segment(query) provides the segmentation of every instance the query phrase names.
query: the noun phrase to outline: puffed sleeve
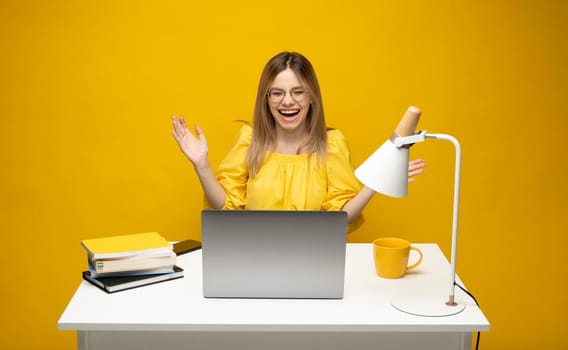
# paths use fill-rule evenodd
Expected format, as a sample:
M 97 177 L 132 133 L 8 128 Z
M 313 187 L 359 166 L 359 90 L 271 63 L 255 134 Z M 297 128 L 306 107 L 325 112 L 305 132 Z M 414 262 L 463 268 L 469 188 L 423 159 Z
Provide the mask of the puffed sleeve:
M 236 141 L 231 149 L 220 163 L 216 173 L 216 178 L 224 189 L 226 196 L 226 200 L 223 209 L 245 209 L 246 203 L 246 198 L 248 175 L 248 167 L 246 163 L 246 154 L 252 138 L 252 127 L 246 123 L 240 129 Z
M 357 195 L 362 186 L 355 176 L 351 160 L 350 151 L 344 136 L 339 130 L 330 130 L 328 133 L 328 142 L 329 146 L 326 161 L 327 183 L 327 192 L 326 199 L 322 207 L 325 210 L 341 210 L 347 202 Z M 364 220 L 361 214 L 358 218 L 349 225 L 350 232 L 359 227 Z

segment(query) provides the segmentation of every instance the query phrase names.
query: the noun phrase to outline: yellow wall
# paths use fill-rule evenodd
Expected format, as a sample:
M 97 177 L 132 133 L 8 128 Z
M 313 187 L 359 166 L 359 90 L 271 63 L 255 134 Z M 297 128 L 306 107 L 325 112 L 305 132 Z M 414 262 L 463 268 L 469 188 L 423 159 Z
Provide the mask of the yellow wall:
M 565 143 L 568 130 L 565 100 L 568 96 L 567 53 L 568 1 L 378 1 L 372 0 L 292 2 L 247 1 L 155 1 L 29 1 L 1 1 L 0 6 L 0 227 L 2 279 L 0 287 L 3 321 L 0 349 L 72 349 L 75 345 L 75 333 L 56 330 L 57 321 L 80 281 L 86 262 L 79 240 L 100 235 L 159 231 L 172 240 L 199 238 L 199 214 L 202 194 L 195 176 L 170 135 L 170 115 L 181 114 L 203 127 L 209 139 L 211 161 L 216 164 L 230 145 L 238 127 L 231 120 L 251 117 L 258 76 L 266 60 L 281 50 L 297 50 L 310 57 L 319 75 L 329 125 L 341 129 L 350 141 L 354 163 L 359 164 L 391 132 L 408 105 L 415 104 L 424 109 L 420 127 L 431 132 L 449 132 L 460 139 L 464 152 L 458 272 L 479 301 L 491 323 L 491 331 L 482 336 L 482 349 L 526 349 L 567 348 L 568 340 L 562 333 L 567 313 L 565 271 L 567 174 Z M 429 165 L 406 199 L 375 198 L 366 210 L 366 226 L 351 235 L 350 241 L 369 241 L 377 236 L 397 234 L 416 242 L 438 242 L 448 254 L 451 217 L 453 150 L 449 143 L 434 141 L 414 147 L 411 155 L 425 157 Z

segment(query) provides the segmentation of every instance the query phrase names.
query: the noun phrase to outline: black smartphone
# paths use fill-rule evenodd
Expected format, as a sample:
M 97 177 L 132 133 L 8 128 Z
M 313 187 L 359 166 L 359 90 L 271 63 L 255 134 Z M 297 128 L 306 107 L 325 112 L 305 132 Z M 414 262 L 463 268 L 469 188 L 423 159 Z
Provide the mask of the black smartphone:
M 177 256 L 199 249 L 201 249 L 201 242 L 193 240 L 184 240 L 173 244 L 173 249 Z

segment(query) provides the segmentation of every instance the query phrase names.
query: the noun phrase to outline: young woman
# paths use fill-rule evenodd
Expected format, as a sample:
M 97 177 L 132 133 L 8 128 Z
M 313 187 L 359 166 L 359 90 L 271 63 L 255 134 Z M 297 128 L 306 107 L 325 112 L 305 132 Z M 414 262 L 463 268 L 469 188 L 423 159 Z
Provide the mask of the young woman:
M 241 127 L 238 139 L 215 173 L 208 160 L 208 149 L 205 136 L 199 125 L 195 127 L 196 137 L 189 130 L 183 117 L 173 117 L 173 135 L 182 151 L 193 165 L 198 176 L 210 207 L 217 209 L 246 209 L 319 210 L 342 210 L 347 212 L 350 224 L 355 221 L 374 194 L 372 190 L 360 184 L 354 175 L 347 144 L 341 132 L 326 127 L 319 84 L 311 64 L 302 54 L 291 52 L 282 52 L 270 59 L 263 70 L 257 92 L 253 124 L 246 123 Z M 421 159 L 409 162 L 409 181 L 413 181 L 413 176 L 423 172 L 424 163 Z

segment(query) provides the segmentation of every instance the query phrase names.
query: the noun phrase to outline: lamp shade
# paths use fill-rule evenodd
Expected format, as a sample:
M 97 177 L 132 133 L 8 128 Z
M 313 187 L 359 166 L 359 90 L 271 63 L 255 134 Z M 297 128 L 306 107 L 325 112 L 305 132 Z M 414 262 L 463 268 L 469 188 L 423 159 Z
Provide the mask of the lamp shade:
M 388 196 L 400 198 L 406 196 L 408 191 L 408 171 L 409 149 L 406 147 L 396 147 L 392 141 L 388 140 L 380 147 L 355 170 L 355 176 L 366 186 L 375 191 Z
M 420 109 L 414 106 L 410 106 L 405 113 L 390 140 L 389 139 L 355 170 L 355 176 L 366 186 L 374 191 L 388 196 L 400 198 L 406 196 L 408 191 L 408 171 L 409 147 L 397 147 L 393 142 L 396 137 L 413 135 L 420 117 L 421 113 Z

